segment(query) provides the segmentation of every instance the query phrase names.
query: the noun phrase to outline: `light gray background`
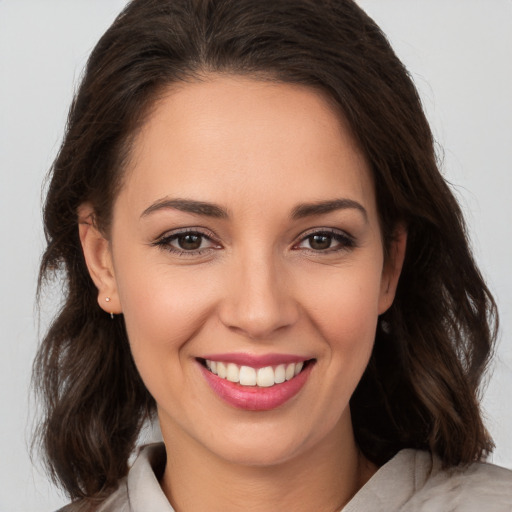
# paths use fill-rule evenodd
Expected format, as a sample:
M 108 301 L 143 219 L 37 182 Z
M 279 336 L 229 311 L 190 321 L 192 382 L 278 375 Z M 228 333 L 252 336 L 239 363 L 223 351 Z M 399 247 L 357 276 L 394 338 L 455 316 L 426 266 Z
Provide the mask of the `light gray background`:
M 51 511 L 67 501 L 53 489 L 38 469 L 33 469 L 28 454 L 33 406 L 29 401 L 28 390 L 30 369 L 38 338 L 34 298 L 38 261 L 43 244 L 40 216 L 41 184 L 61 141 L 67 109 L 88 53 L 125 3 L 121 0 L 0 0 L 0 321 L 2 336 L 0 358 L 0 512 Z M 509 406 L 512 389 L 512 241 L 511 237 L 512 203 L 510 196 L 512 188 L 512 0 L 360 0 L 360 4 L 379 23 L 410 70 L 419 89 L 437 140 L 444 149 L 444 170 L 466 212 L 476 256 L 500 306 L 502 326 L 501 339 L 493 372 L 484 400 L 487 424 L 496 441 L 494 461 L 512 469 L 512 413 Z

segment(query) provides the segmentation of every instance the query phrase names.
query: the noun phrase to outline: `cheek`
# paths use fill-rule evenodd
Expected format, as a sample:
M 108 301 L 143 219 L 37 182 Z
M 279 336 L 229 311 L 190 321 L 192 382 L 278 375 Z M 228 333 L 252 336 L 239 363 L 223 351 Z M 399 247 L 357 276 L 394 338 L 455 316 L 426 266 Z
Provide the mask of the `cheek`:
M 317 436 L 325 435 L 335 425 L 350 417 L 349 408 L 350 399 L 364 372 L 372 352 L 378 315 L 378 307 L 380 284 L 380 269 L 378 265 L 360 268 L 355 265 L 348 268 L 320 268 L 310 276 L 309 286 L 303 286 L 302 295 L 309 298 L 303 300 L 303 331 L 310 332 L 313 339 L 320 340 L 318 366 L 319 386 L 322 390 L 311 397 L 311 421 L 316 421 L 314 428 Z
M 339 271 L 332 271 L 328 278 L 312 280 L 318 282 L 317 286 L 309 288 L 311 307 L 306 308 L 312 314 L 312 319 L 327 340 L 335 347 L 348 350 L 359 350 L 362 344 L 373 343 L 378 314 L 380 295 L 380 269 L 378 265 L 347 268 Z
M 187 343 L 206 321 L 212 308 L 213 298 L 203 283 L 212 283 L 198 271 L 190 272 L 189 268 L 177 271 L 163 264 L 129 265 L 124 264 L 117 269 L 118 290 L 131 349 L 139 371 L 144 379 L 146 374 L 157 372 L 159 367 L 164 372 L 180 365 L 187 356 L 186 349 Z
M 324 410 L 328 410 L 332 421 L 336 421 L 338 417 L 345 409 L 366 368 L 373 349 L 378 315 L 378 307 L 380 292 L 380 267 L 376 265 L 341 269 L 337 272 L 333 272 L 329 279 L 323 279 L 324 286 L 316 288 L 311 295 L 314 299 L 310 309 L 310 322 L 321 336 L 324 348 L 324 354 L 322 372 L 330 386 L 318 407 Z M 338 403 L 340 408 L 333 408 L 332 403 Z
M 119 291 L 131 352 L 140 376 L 149 392 L 159 404 L 180 414 L 184 413 L 182 397 L 194 395 L 194 384 L 186 370 L 191 364 L 190 342 L 209 316 L 211 298 L 208 293 L 201 293 L 198 275 L 184 277 L 185 273 L 170 273 L 168 268 L 163 267 L 156 272 L 142 272 L 135 278 L 128 276 L 126 280 L 120 280 Z

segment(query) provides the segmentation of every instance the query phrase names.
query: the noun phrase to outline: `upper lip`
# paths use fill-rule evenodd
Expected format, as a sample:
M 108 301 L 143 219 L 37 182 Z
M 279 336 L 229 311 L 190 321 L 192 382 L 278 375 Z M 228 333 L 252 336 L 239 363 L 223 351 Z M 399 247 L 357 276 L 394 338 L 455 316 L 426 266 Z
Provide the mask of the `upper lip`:
M 255 368 L 260 368 L 270 366 L 276 366 L 282 364 L 286 364 L 304 362 L 312 358 L 291 354 L 286 354 L 272 353 L 260 355 L 244 353 L 224 353 L 222 354 L 212 354 L 201 356 L 202 359 L 219 362 L 232 363 L 242 366 L 247 366 Z

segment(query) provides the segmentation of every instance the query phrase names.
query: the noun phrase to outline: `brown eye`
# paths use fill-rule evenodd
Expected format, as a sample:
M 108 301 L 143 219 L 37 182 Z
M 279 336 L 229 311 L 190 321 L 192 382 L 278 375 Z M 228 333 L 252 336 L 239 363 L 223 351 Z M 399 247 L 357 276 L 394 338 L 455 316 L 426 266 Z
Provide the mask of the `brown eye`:
M 198 250 L 202 246 L 203 236 L 196 234 L 186 234 L 180 236 L 176 238 L 176 242 L 180 249 L 188 251 Z
M 161 248 L 173 253 L 185 256 L 194 256 L 213 249 L 218 249 L 222 248 L 219 244 L 214 242 L 211 236 L 198 231 L 184 231 L 164 236 L 155 241 L 153 245 Z
M 327 231 L 317 231 L 306 235 L 295 248 L 299 249 L 303 249 L 318 253 L 332 253 L 351 249 L 355 247 L 355 240 L 344 232 L 336 230 L 329 230 Z
M 331 247 L 333 237 L 328 234 L 316 234 L 309 237 L 308 238 L 311 249 L 320 251 L 328 249 Z

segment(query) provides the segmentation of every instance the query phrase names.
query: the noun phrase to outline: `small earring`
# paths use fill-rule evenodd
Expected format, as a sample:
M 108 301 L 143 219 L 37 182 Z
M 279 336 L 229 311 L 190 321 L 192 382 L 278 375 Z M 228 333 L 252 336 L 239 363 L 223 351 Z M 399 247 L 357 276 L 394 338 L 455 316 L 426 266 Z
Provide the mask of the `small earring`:
M 381 320 L 380 323 L 381 328 L 384 333 L 389 334 L 391 333 L 391 326 L 389 322 L 385 320 Z
M 106 297 L 105 300 L 106 302 L 110 302 L 111 300 L 111 298 L 110 297 Z M 114 315 L 111 311 L 110 313 L 110 316 L 112 320 L 114 319 Z

